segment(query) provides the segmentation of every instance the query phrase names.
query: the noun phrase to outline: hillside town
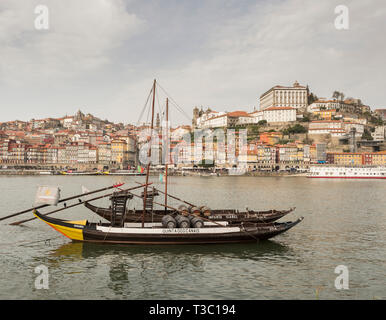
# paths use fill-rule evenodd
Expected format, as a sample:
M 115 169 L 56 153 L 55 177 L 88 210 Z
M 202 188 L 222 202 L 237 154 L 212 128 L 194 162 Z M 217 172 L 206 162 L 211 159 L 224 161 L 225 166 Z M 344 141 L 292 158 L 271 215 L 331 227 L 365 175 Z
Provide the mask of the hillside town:
M 323 98 L 311 92 L 308 86 L 301 85 L 297 81 L 291 86 L 276 85 L 265 92 L 257 99 L 259 107 L 251 107 L 249 111 L 234 109 L 229 111 L 219 110 L 209 107 L 193 107 L 192 124 L 170 128 L 170 143 L 162 144 L 163 127 L 158 113 L 155 130 L 161 141 L 155 146 L 161 154 L 166 144 L 170 149 L 171 158 L 169 162 L 176 171 L 200 169 L 223 170 L 235 167 L 242 163 L 249 172 L 306 171 L 311 164 L 326 164 L 358 166 L 386 166 L 386 109 L 366 105 L 359 99 L 345 96 L 342 92 L 334 91 L 331 97 Z M 140 133 L 149 128 L 148 122 L 140 125 L 114 123 L 100 119 L 90 114 L 84 114 L 79 110 L 75 115 L 58 118 L 32 119 L 28 121 L 18 120 L 0 123 L 0 168 L 5 169 L 26 169 L 30 168 L 60 170 L 136 170 L 141 167 L 140 150 L 146 140 Z M 226 135 L 233 131 L 237 138 L 242 132 L 246 133 L 246 147 L 243 151 L 235 144 L 233 161 L 228 161 L 229 151 L 221 139 L 216 139 L 216 133 L 219 129 Z M 200 150 L 199 160 L 196 150 Z M 165 161 L 161 161 L 157 166 L 161 166 Z

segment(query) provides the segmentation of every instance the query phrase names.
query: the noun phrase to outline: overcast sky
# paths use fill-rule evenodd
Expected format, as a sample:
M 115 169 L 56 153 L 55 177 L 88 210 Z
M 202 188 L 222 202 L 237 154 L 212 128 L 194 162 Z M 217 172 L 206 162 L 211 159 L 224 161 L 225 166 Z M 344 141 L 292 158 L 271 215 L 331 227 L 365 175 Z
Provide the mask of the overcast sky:
M 334 90 L 343 91 L 345 95 L 359 98 L 374 109 L 386 106 L 386 40 L 386 2 L 382 0 L 340 0 L 336 1 L 288 0 L 256 1 L 248 0 L 209 0 L 203 1 L 159 0 L 0 0 L 0 122 L 18 119 L 26 121 L 32 118 L 57 117 L 67 114 L 74 114 L 78 109 L 115 122 L 136 123 L 155 77 L 190 117 L 194 106 L 210 107 L 219 111 L 245 110 L 250 111 L 257 107 L 259 95 L 275 85 L 290 85 L 296 80 L 309 87 L 318 97 L 330 97 Z M 349 10 L 349 30 L 337 30 L 334 25 L 336 5 L 345 4 Z M 33 11 L 39 3 L 49 8 L 49 30 L 36 30 L 34 23 L 38 15 Z M 189 123 L 188 119 L 175 111 L 171 117 L 176 123 Z

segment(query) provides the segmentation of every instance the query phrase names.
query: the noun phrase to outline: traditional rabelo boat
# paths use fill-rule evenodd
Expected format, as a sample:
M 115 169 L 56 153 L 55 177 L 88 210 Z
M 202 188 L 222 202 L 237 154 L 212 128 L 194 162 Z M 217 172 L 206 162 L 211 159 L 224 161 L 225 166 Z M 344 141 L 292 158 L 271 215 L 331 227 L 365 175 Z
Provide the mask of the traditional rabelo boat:
M 168 198 L 171 197 L 189 205 L 189 202 L 170 195 L 167 190 L 168 159 L 165 163 L 165 191 L 158 190 L 154 187 L 148 188 L 153 183 L 149 183 L 150 160 L 147 165 L 145 184 L 127 189 L 119 189 L 119 185 L 106 188 L 118 190 L 109 195 L 101 196 L 93 199 L 81 200 L 77 203 L 42 215 L 35 207 L 33 211 L 36 218 L 40 219 L 65 236 L 74 241 L 131 244 L 201 244 L 254 242 L 271 238 L 288 230 L 303 220 L 303 216 L 292 222 L 272 222 L 294 210 L 257 212 L 248 210 L 241 213 L 235 210 L 211 210 L 205 207 L 198 208 L 193 206 L 174 208 L 168 204 Z M 47 215 L 82 204 L 110 222 L 106 222 L 92 223 L 87 220 L 70 221 L 49 217 Z M 143 202 L 143 210 L 139 213 L 127 210 L 127 200 L 135 197 L 140 197 Z M 151 147 L 154 118 L 154 108 L 156 85 L 155 79 L 151 92 L 153 96 L 152 103 L 151 132 L 148 151 L 148 159 L 151 159 Z M 89 202 L 103 198 L 109 196 L 112 204 L 109 209 L 92 206 Z M 165 196 L 164 202 L 155 202 L 154 197 L 162 192 Z M 131 191 L 143 188 L 142 195 L 137 195 Z M 165 210 L 153 210 L 154 204 L 162 206 Z M 166 103 L 166 123 L 168 123 L 168 97 Z M 27 219 L 13 224 L 19 224 L 32 219 Z M 12 217 L 20 213 L 7 216 Z
M 86 220 L 74 221 L 67 221 L 55 218 L 44 216 L 35 210 L 34 215 L 71 240 L 78 241 L 108 243 L 131 244 L 203 244 L 232 243 L 255 242 L 271 238 L 288 230 L 300 222 L 304 218 L 300 218 L 294 222 L 274 223 L 264 225 L 254 224 L 242 224 L 235 226 L 222 225 L 206 226 L 191 228 L 170 228 L 166 226 L 153 226 L 149 223 L 142 227 L 140 223 L 126 223 L 124 227 L 115 227 L 110 223 L 91 223 Z
M 273 222 L 281 218 L 294 211 L 296 208 L 291 208 L 287 210 L 277 210 L 255 211 L 246 209 L 246 211 L 241 211 L 233 209 L 214 209 L 212 210 L 207 207 L 185 206 L 181 205 L 176 210 L 168 209 L 166 211 L 161 209 L 159 210 L 155 209 L 146 211 L 144 219 L 145 222 L 161 222 L 164 215 L 168 215 L 181 214 L 185 216 L 193 215 L 198 216 L 202 216 L 212 221 L 226 221 L 231 224 L 235 224 L 245 222 L 266 223 Z M 84 206 L 103 218 L 109 221 L 112 221 L 113 215 L 112 209 L 116 200 L 115 195 L 110 198 L 112 205 L 108 208 L 99 207 L 85 201 Z M 126 209 L 125 214 L 120 214 L 117 218 L 122 223 L 122 219 L 126 222 L 139 222 L 142 218 L 142 212 L 137 210 L 131 209 L 133 210 Z

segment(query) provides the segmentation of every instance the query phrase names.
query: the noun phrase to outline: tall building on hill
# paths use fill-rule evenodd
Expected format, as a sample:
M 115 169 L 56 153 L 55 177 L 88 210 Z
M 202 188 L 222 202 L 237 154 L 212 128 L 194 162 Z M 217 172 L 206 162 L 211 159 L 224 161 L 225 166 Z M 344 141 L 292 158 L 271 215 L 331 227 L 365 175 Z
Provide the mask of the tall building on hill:
M 268 108 L 275 107 L 289 107 L 297 109 L 306 109 L 308 102 L 308 86 L 304 86 L 300 85 L 296 80 L 292 87 L 288 87 L 276 85 L 264 93 L 260 97 L 260 110 L 264 110 Z

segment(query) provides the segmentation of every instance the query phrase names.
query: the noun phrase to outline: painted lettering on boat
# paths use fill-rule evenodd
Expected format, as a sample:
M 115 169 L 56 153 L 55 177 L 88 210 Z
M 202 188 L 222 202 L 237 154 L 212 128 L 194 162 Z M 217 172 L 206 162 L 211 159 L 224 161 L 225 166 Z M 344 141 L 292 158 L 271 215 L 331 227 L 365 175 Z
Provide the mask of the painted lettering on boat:
M 177 234 L 184 233 L 200 233 L 200 229 L 196 228 L 174 228 L 170 229 L 163 229 L 162 232 L 165 233 L 179 233 Z
M 214 219 L 224 219 L 224 216 L 222 215 L 213 215 L 209 218 Z M 226 219 L 235 219 L 239 217 L 236 215 L 228 214 L 230 215 L 226 215 Z

